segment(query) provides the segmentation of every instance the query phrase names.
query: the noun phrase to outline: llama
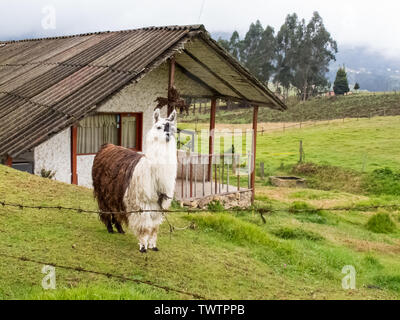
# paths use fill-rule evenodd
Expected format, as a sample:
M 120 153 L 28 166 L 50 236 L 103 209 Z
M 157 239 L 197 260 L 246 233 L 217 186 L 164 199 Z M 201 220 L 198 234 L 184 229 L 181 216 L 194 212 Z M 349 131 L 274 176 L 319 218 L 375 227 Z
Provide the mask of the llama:
M 136 152 L 129 149 L 111 144 L 104 144 L 95 157 L 92 170 L 92 175 L 94 190 L 94 195 L 97 200 L 101 212 L 99 216 L 101 221 L 106 225 L 108 232 L 113 233 L 113 224 L 119 233 L 125 233 L 121 225 L 125 224 L 135 234 L 139 241 L 139 252 L 146 252 L 148 248 L 157 251 L 157 233 L 160 225 L 163 221 L 163 214 L 158 210 L 167 210 L 170 206 L 174 193 L 177 168 L 177 155 L 175 135 L 176 129 L 176 111 L 172 112 L 168 118 L 161 118 L 159 108 L 153 113 L 153 126 L 146 136 L 146 148 L 145 153 Z M 130 211 L 145 210 L 144 212 L 130 213 Z M 113 213 L 109 212 L 122 212 L 123 214 Z

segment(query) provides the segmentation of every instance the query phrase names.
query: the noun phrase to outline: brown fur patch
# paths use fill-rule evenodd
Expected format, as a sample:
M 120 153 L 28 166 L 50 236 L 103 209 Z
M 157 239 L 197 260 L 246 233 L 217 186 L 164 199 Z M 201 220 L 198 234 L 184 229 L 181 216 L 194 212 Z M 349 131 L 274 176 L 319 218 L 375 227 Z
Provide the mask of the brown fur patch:
M 96 155 L 93 163 L 92 172 L 92 176 L 94 191 L 94 195 L 98 202 L 99 209 L 104 212 L 126 212 L 126 210 L 123 199 L 127 188 L 131 181 L 132 175 L 137 164 L 144 155 L 126 148 L 109 144 L 104 144 Z M 120 223 L 122 222 L 127 224 L 128 220 L 128 214 L 114 214 L 114 219 Z M 100 218 L 106 225 L 110 218 L 110 214 L 99 214 Z

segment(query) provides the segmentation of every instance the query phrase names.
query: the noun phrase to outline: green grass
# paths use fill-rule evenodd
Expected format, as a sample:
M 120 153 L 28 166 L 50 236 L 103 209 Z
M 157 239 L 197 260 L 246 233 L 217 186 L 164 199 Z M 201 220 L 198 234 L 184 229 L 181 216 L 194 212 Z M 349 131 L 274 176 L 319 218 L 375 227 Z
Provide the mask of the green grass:
M 400 235 L 397 231 L 386 234 L 371 232 L 365 227 L 370 215 L 356 211 L 342 212 L 290 213 L 286 204 L 263 195 L 263 188 L 259 189 L 256 206 L 278 206 L 283 210 L 265 215 L 266 223 L 262 222 L 259 216 L 250 211 L 231 214 L 219 212 L 189 214 L 171 213 L 168 220 L 178 228 L 192 223 L 193 227 L 170 234 L 168 225 L 164 222 L 159 233 L 159 251 L 142 254 L 138 251 L 137 241 L 133 235 L 108 234 L 96 215 L 55 210 L 20 209 L 0 206 L 0 252 L 16 256 L 23 256 L 45 262 L 110 273 L 144 281 L 151 281 L 159 285 L 195 293 L 212 299 L 399 299 L 400 262 L 398 258 Z M 121 281 L 100 275 L 56 268 L 57 290 L 45 290 L 40 287 L 44 276 L 41 272 L 43 265 L 1 257 L 0 262 L 0 299 L 191 299 L 191 296 L 147 285 Z M 57 182 L 20 172 L 0 165 L 0 199 L 30 205 L 60 205 L 96 209 L 91 190 Z M 342 266 L 351 264 L 357 270 L 357 289 L 349 292 L 341 288 Z M 311 208 L 310 200 L 297 193 L 295 207 Z M 393 220 L 397 227 L 399 221 Z M 318 219 L 325 219 L 322 224 Z
M 283 164 L 295 164 L 299 159 L 299 143 L 302 139 L 305 156 L 305 161 L 326 165 L 368 172 L 387 167 L 393 170 L 400 168 L 400 152 L 395 152 L 400 150 L 400 137 L 398 131 L 400 124 L 400 117 L 378 117 L 373 119 L 347 120 L 343 123 L 339 122 L 320 126 L 289 130 L 284 133 L 278 132 L 258 136 L 257 143 L 257 162 L 263 161 L 269 170 L 278 168 Z

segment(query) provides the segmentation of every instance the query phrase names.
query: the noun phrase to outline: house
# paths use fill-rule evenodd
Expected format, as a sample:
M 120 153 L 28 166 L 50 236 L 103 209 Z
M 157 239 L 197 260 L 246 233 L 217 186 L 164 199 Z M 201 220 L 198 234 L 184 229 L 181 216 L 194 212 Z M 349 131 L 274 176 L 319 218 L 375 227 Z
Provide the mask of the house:
M 215 126 L 215 112 L 216 98 L 243 101 L 254 107 L 253 127 L 257 127 L 257 113 L 259 106 L 283 110 L 287 108 L 280 100 L 213 40 L 202 25 L 183 26 L 151 27 L 124 31 L 104 32 L 47 38 L 0 42 L 0 160 L 4 164 L 39 175 L 43 169 L 55 172 L 55 180 L 91 187 L 91 162 L 102 143 L 108 142 L 141 151 L 146 147 L 143 137 L 152 125 L 152 114 L 158 97 L 168 98 L 168 107 L 162 109 L 163 116 L 172 111 L 171 93 L 174 87 L 182 97 L 202 98 L 211 100 L 210 129 Z M 207 182 L 212 183 L 212 162 L 208 167 Z M 209 155 L 213 155 L 213 139 L 211 135 Z M 251 178 L 254 194 L 254 174 Z M 251 161 L 255 163 L 254 155 Z

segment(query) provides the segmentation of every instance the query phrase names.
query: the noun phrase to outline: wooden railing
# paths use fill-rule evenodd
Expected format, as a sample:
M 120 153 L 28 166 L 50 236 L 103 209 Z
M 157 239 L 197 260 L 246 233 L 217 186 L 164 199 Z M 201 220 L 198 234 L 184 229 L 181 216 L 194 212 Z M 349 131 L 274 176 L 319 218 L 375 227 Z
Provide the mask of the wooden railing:
M 233 154 L 231 153 L 207 155 L 178 151 L 178 166 L 176 196 L 181 199 L 193 199 L 205 197 L 211 195 L 231 193 L 250 189 L 252 154 Z M 247 188 L 240 188 L 240 176 L 248 176 L 248 184 Z

